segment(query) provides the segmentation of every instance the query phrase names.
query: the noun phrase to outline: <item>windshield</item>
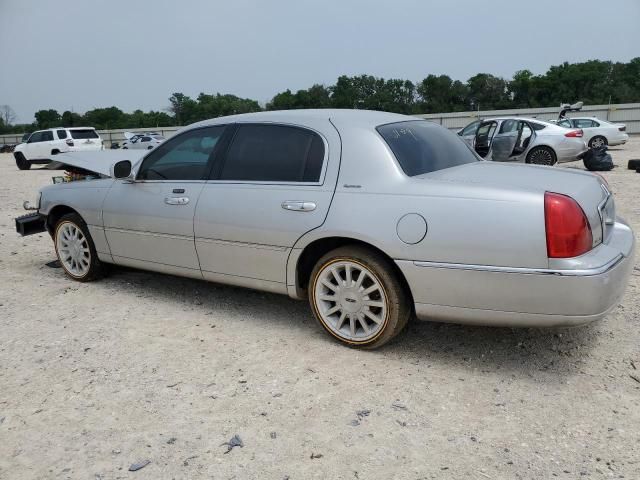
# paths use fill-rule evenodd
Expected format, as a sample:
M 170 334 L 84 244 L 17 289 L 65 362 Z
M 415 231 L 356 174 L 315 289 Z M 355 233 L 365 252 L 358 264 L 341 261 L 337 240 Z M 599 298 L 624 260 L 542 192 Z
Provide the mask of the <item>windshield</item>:
M 464 164 L 476 162 L 480 160 L 459 136 L 434 123 L 422 120 L 415 120 L 378 126 L 377 130 L 390 147 L 404 172 L 409 176 L 415 176 Z
M 70 131 L 72 138 L 77 139 L 88 139 L 99 138 L 98 134 L 92 129 L 79 129 L 81 130 L 73 129 L 75 130 L 70 130 Z

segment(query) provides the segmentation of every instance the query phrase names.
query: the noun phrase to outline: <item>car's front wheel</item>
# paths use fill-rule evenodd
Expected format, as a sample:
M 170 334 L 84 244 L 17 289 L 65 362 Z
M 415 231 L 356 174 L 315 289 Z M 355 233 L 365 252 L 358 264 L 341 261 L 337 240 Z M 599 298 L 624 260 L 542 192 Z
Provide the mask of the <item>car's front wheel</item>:
M 411 314 L 411 308 L 409 296 L 399 279 L 391 262 L 375 252 L 357 245 L 337 248 L 323 256 L 317 263 L 312 272 L 308 290 L 309 300 L 316 319 L 326 331 L 341 342 L 350 346 L 373 349 L 383 345 L 395 337 L 406 325 Z
M 29 170 L 31 167 L 31 162 L 27 161 L 22 152 L 15 152 L 14 156 L 16 161 L 16 164 L 20 171 L 21 170 Z
M 104 267 L 98 258 L 95 247 L 86 224 L 78 214 L 70 213 L 61 217 L 56 224 L 54 234 L 54 241 L 56 253 L 63 269 L 69 277 L 82 282 L 92 281 L 102 276 Z

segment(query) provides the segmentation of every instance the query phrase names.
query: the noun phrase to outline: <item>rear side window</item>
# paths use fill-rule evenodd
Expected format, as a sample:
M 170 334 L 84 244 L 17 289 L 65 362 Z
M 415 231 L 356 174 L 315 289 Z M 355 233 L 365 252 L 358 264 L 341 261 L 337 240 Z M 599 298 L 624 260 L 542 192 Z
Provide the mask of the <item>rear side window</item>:
M 75 130 L 70 130 L 71 137 L 75 139 L 94 139 L 99 138 L 99 137 L 95 130 L 91 129 L 73 129 Z
M 540 123 L 534 122 L 530 122 L 531 127 L 535 130 L 538 131 L 543 130 L 545 127 L 546 129 L 546 125 Z
M 220 176 L 220 180 L 291 182 L 319 182 L 324 158 L 324 144 L 319 135 L 309 130 L 295 127 L 276 125 L 240 125 L 230 147 Z
M 480 161 L 463 140 L 446 129 L 430 122 L 417 120 L 413 121 L 401 122 L 378 126 L 377 130 L 389 146 L 394 154 L 404 172 L 409 176 L 415 176 L 464 164 Z
M 42 133 L 42 140 L 40 141 L 53 141 L 53 132 L 51 131 L 45 131 L 43 132 Z
M 66 130 L 62 129 L 56 131 L 59 139 L 63 139 L 67 138 L 67 135 Z

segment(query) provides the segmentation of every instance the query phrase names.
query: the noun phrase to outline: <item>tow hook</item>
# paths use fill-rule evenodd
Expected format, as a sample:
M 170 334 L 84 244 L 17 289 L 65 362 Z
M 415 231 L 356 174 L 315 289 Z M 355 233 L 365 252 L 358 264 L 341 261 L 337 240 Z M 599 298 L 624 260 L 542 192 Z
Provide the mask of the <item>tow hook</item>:
M 38 207 L 35 207 L 31 206 L 30 202 L 28 200 L 23 202 L 23 208 L 26 210 L 31 211 L 38 210 Z

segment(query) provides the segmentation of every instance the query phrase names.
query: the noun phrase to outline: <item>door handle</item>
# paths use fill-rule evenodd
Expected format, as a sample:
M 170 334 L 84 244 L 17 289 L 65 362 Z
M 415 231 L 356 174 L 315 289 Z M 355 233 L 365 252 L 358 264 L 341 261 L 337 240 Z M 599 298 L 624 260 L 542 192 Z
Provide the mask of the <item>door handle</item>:
M 187 197 L 165 197 L 165 203 L 169 205 L 185 205 L 189 203 L 189 198 Z
M 281 207 L 286 210 L 306 212 L 312 211 L 316 209 L 316 202 L 300 201 L 292 201 L 290 200 L 282 202 Z

